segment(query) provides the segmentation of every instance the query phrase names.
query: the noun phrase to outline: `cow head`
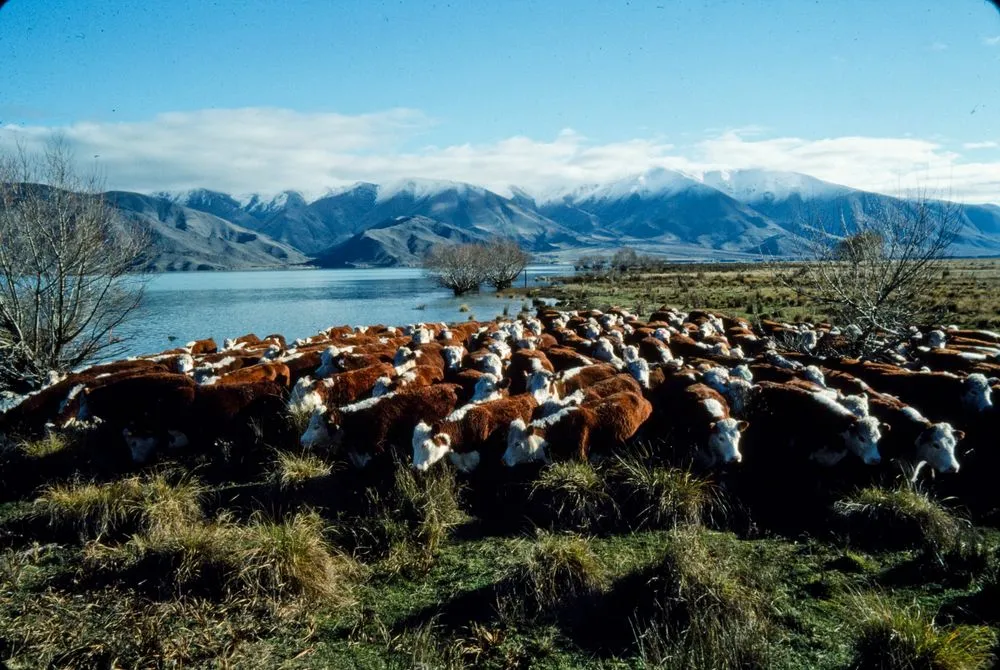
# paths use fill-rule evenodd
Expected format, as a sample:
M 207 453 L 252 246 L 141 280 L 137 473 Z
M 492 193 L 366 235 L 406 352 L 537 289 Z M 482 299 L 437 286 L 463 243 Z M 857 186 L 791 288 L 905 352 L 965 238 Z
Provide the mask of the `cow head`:
M 176 364 L 177 372 L 181 374 L 186 374 L 193 371 L 195 366 L 194 358 L 189 354 L 183 354 L 178 357 Z
M 533 397 L 540 404 L 550 399 L 558 399 L 558 394 L 555 388 L 555 374 L 543 368 L 538 368 L 526 374 L 526 389 Z
M 412 467 L 419 471 L 425 471 L 451 451 L 451 441 L 448 435 L 440 433 L 440 424 L 430 425 L 422 421 L 415 427 L 412 439 L 413 457 Z
M 415 345 L 421 345 L 431 343 L 434 338 L 434 334 L 430 329 L 423 327 L 418 327 L 413 332 L 411 336 L 411 343 Z
M 499 378 L 503 376 L 503 366 L 501 358 L 496 353 L 491 353 L 479 359 L 480 368 L 483 372 L 492 374 Z
M 502 458 L 503 463 L 509 467 L 513 467 L 519 464 L 537 461 L 548 461 L 546 450 L 547 443 L 541 436 L 536 433 L 534 426 L 526 425 L 522 419 L 516 419 L 510 424 L 507 441 L 507 448 Z
M 988 379 L 982 374 L 978 373 L 974 373 L 969 375 L 964 381 L 963 386 L 963 403 L 970 409 L 977 412 L 983 411 L 993 406 L 992 399 L 992 392 Z
M 660 340 L 665 343 L 669 343 L 671 335 L 670 331 L 666 328 L 661 327 L 654 330 L 653 337 Z
M 393 363 L 394 367 L 400 367 L 415 359 L 415 354 L 413 350 L 406 346 L 400 346 L 395 353 L 393 359 Z
M 730 379 L 730 374 L 727 369 L 720 367 L 714 367 L 702 373 L 702 382 L 706 385 L 718 392 L 725 395 L 728 391 Z
M 387 376 L 381 376 L 376 381 L 373 387 L 371 395 L 374 398 L 386 395 L 392 391 L 393 381 L 391 377 Z
M 155 435 L 137 434 L 128 428 L 126 428 L 121 432 L 130 451 L 133 462 L 138 463 L 143 463 L 147 462 L 154 452 L 157 446 L 158 441 Z
M 730 372 L 730 378 L 738 377 L 743 379 L 748 382 L 753 382 L 753 377 L 752 373 L 747 365 L 743 364 L 731 368 Z
M 460 370 L 465 351 L 464 347 L 457 345 L 450 345 L 442 348 L 442 354 L 447 370 L 452 371 L 456 371 Z
M 876 465 L 882 460 L 877 445 L 881 437 L 878 420 L 874 417 L 868 416 L 866 417 L 857 417 L 849 429 L 841 434 L 847 449 L 859 457 L 867 465 Z
M 501 390 L 509 385 L 509 379 L 502 379 L 491 373 L 484 373 L 476 382 L 470 403 L 482 403 L 500 399 L 502 396 Z
M 331 436 L 326 415 L 326 408 L 321 406 L 313 411 L 308 426 L 301 436 L 300 441 L 303 448 L 308 449 L 329 445 L 331 442 Z
M 711 424 L 708 445 L 714 462 L 729 463 L 739 463 L 742 459 L 742 455 L 739 449 L 739 444 L 742 432 L 750 425 L 745 421 L 741 421 L 731 418 L 725 418 Z
M 939 473 L 958 473 L 960 465 L 955 455 L 956 444 L 966 435 L 963 431 L 956 430 L 948 423 L 941 422 L 930 426 L 920 433 L 916 441 L 916 454 L 918 462 L 926 462 Z
M 941 349 L 945 347 L 946 343 L 946 336 L 944 332 L 940 330 L 933 330 L 928 332 L 925 341 L 927 346 L 928 346 L 932 349 Z

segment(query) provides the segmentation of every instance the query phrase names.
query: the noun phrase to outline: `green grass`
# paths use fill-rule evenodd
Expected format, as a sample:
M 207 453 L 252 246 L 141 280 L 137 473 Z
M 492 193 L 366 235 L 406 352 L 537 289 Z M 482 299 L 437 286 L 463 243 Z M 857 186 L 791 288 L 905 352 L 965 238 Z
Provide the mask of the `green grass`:
M 547 609 L 562 603 L 571 603 L 582 597 L 592 596 L 607 585 L 607 571 L 594 553 L 588 538 L 574 534 L 551 533 L 539 530 L 537 538 L 522 550 L 524 557 L 511 573 L 510 579 L 514 591 L 538 608 Z
M 623 508 L 623 514 L 635 527 L 670 528 L 678 524 L 699 525 L 718 505 L 718 499 L 711 484 L 685 470 L 650 464 L 648 454 L 636 452 L 616 455 L 613 468 L 619 500 Z
M 939 626 L 916 605 L 899 606 L 884 596 L 876 594 L 862 594 L 850 599 L 846 607 L 845 620 L 852 629 L 855 651 L 852 666 L 858 668 L 882 668 L 886 670 L 975 670 L 993 667 L 994 656 L 992 651 L 997 641 L 996 631 L 984 626 Z

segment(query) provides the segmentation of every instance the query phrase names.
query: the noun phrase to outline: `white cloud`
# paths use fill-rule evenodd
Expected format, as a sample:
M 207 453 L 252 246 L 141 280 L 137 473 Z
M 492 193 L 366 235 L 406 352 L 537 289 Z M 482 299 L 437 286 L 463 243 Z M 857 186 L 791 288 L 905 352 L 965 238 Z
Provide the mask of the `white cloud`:
M 980 149 L 996 148 L 1000 145 L 995 141 L 984 141 L 980 142 L 971 142 L 965 143 L 961 146 L 965 149 L 970 150 Z
M 1000 35 L 989 37 L 982 38 L 984 45 L 989 46 L 995 46 L 1000 45 Z
M 516 136 L 488 143 L 410 148 L 436 123 L 418 110 L 400 109 L 361 115 L 309 114 L 280 109 L 220 109 L 158 115 L 150 121 L 130 123 L 77 123 L 62 127 L 0 126 L 0 147 L 20 141 L 30 148 L 39 146 L 54 133 L 61 133 L 74 147 L 83 167 L 99 166 L 110 188 L 147 192 L 207 187 L 239 195 L 252 192 L 271 194 L 293 188 L 313 197 L 328 189 L 361 180 L 383 182 L 410 177 L 468 181 L 503 193 L 513 184 L 537 192 L 617 179 L 660 166 L 697 174 L 712 169 L 758 168 L 802 172 L 836 183 L 893 194 L 916 187 L 970 202 L 1000 202 L 1000 162 L 970 162 L 937 142 L 914 138 L 845 137 L 817 139 L 769 136 L 759 127 L 706 131 L 703 140 L 677 146 L 657 136 L 599 143 L 567 128 L 550 140 Z M 964 148 L 987 148 L 984 142 L 967 144 Z

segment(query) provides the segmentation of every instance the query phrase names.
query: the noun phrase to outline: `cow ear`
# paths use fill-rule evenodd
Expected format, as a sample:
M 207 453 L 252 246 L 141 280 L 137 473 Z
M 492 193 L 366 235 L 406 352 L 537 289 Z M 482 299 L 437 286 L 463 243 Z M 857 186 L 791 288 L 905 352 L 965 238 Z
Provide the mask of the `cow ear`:
M 740 420 L 742 421 L 738 421 L 737 426 L 738 430 L 742 432 L 746 430 L 749 426 L 749 422 L 748 422 L 744 420 Z
M 881 431 L 886 433 L 891 432 L 891 425 L 884 422 L 880 424 Z
M 709 424 L 709 429 L 710 431 L 715 429 L 717 425 L 717 422 L 714 422 L 714 421 Z
M 959 441 L 964 439 L 966 435 L 965 431 L 957 430 L 954 433 L 955 438 Z

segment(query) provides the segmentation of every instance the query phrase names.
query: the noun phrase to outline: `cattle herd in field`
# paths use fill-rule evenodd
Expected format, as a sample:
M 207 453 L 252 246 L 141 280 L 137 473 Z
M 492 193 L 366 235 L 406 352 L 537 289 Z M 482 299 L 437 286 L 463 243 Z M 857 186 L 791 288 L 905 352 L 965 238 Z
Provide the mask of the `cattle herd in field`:
M 134 462 L 146 462 L 160 453 L 204 450 L 223 439 L 238 444 L 263 425 L 300 426 L 295 437 L 305 449 L 344 454 L 357 468 L 394 454 L 422 471 L 441 461 L 462 471 L 573 459 L 599 460 L 637 439 L 654 446 L 666 462 L 707 471 L 750 470 L 776 484 L 800 467 L 829 472 L 847 466 L 877 476 L 902 471 L 959 480 L 970 464 L 981 475 L 992 467 L 1000 421 L 991 399 L 1000 382 L 1000 334 L 974 330 L 913 328 L 908 341 L 891 352 L 892 362 L 871 362 L 820 354 L 841 349 L 856 333 L 853 327 L 749 321 L 704 311 L 682 312 L 662 307 L 646 323 L 624 310 L 567 312 L 547 307 L 511 320 L 384 327 L 334 327 L 290 344 L 280 336 L 244 336 L 218 346 L 209 339 L 159 354 L 97 366 L 63 377 L 0 416 L 0 435 L 23 438 L 62 428 L 97 426 L 113 439 L 108 448 L 128 449 Z

